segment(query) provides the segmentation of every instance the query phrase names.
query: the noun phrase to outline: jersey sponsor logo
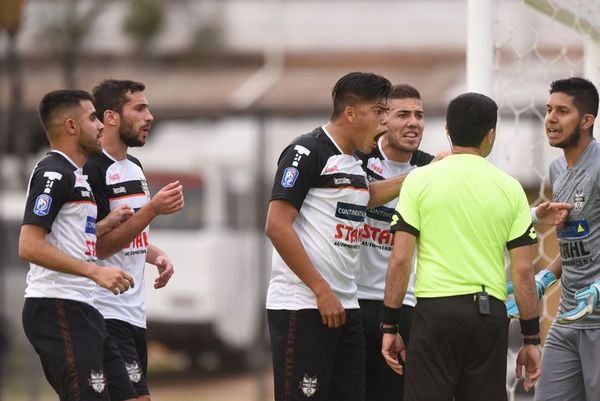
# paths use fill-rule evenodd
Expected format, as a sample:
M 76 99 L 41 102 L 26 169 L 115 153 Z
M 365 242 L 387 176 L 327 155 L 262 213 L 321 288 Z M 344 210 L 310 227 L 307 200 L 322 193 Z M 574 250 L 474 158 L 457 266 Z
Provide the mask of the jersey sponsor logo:
M 307 374 L 305 374 L 300 382 L 299 387 L 302 391 L 305 396 L 309 398 L 316 394 L 319 387 L 317 376 L 310 376 Z
M 148 185 L 146 180 L 145 179 L 141 179 L 143 180 L 140 180 L 142 190 L 149 199 L 150 197 L 150 193 Z
M 371 209 L 367 209 L 366 213 L 369 218 L 380 221 L 385 222 L 390 222 L 395 211 L 395 209 L 383 206 Z
M 47 180 L 44 191 L 43 192 L 47 194 L 51 193 L 52 188 L 55 180 L 57 181 L 61 180 L 62 176 L 63 175 L 57 172 L 47 171 L 45 171 L 43 176 L 48 179 Z
M 103 371 L 101 370 L 98 372 L 91 370 L 90 378 L 88 380 L 89 384 L 95 392 L 99 393 L 103 392 L 106 386 L 106 380 Z
M 117 173 L 108 173 L 107 176 L 107 180 L 108 184 L 113 184 L 120 181 L 120 175 L 117 171 Z
M 91 216 L 87 216 L 86 223 L 85 231 L 86 233 L 95 235 L 96 233 L 96 218 Z
M 287 167 L 284 171 L 281 181 L 281 185 L 286 188 L 290 188 L 294 186 L 297 179 L 299 175 L 299 171 L 294 167 Z
M 311 152 L 306 147 L 299 145 L 295 145 L 293 149 L 297 152 L 294 156 L 294 160 L 292 162 L 292 166 L 297 167 L 302 157 L 306 155 L 306 156 L 310 155 Z
M 564 223 L 563 227 L 557 230 L 559 238 L 568 240 L 571 239 L 577 239 L 584 238 L 590 235 L 590 229 L 587 221 L 583 220 L 577 220 L 573 221 L 568 221 Z
M 573 200 L 575 210 L 582 210 L 585 205 L 586 201 L 583 190 L 576 190 Z
M 370 163 L 369 162 L 368 169 L 369 169 L 379 174 L 379 175 L 383 175 L 383 167 L 381 164 L 374 161 Z
M 365 224 L 362 233 L 362 238 L 366 240 L 370 240 L 374 243 L 382 245 L 392 245 L 394 237 L 392 233 L 388 230 L 383 229 Z M 363 244 L 367 244 L 364 241 Z
M 351 204 L 342 202 L 338 202 L 336 208 L 336 212 L 335 216 L 342 219 L 359 222 L 363 222 L 366 215 L 366 206 Z
M 351 185 L 351 180 L 348 178 L 334 178 L 334 185 L 338 185 L 343 186 Z
M 124 256 L 132 256 L 140 254 L 146 254 L 149 243 L 148 238 L 147 232 L 145 231 L 134 238 L 134 239 L 124 250 Z
M 590 257 L 591 253 L 590 251 L 586 250 L 585 245 L 583 241 L 568 241 L 566 242 L 561 242 L 559 248 L 560 246 L 560 253 L 563 265 L 577 265 L 582 266 L 591 263 Z M 575 259 L 578 262 L 574 262 Z
M 357 244 L 362 241 L 362 235 L 363 227 L 359 227 L 347 226 L 343 224 L 336 224 L 336 233 L 334 236 L 335 239 L 341 239 L 347 242 Z M 340 245 L 340 243 L 336 242 L 335 245 Z
M 86 240 L 85 243 L 86 247 L 86 251 L 83 253 L 88 257 L 88 261 L 92 261 L 95 260 L 96 256 L 96 241 Z
M 33 212 L 37 215 L 40 216 L 45 216 L 49 213 L 52 202 L 52 197 L 46 194 L 40 194 L 36 199 Z
M 339 167 L 336 165 L 332 165 L 334 166 L 325 167 L 323 171 L 323 174 L 327 175 L 328 174 L 332 174 L 340 171 Z
M 121 187 L 117 187 L 113 188 L 113 194 L 117 195 L 120 194 L 125 194 L 126 192 L 126 188 L 123 186 L 119 186 Z

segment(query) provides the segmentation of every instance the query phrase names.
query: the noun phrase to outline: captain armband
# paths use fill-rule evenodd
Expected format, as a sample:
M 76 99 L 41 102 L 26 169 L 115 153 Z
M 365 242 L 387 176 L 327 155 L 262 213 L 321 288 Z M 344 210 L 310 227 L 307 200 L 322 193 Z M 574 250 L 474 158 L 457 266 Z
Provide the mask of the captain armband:
M 383 324 L 392 325 L 397 325 L 399 321 L 401 312 L 401 308 L 393 308 L 389 307 L 384 304 L 383 303 L 382 314 L 382 322 Z
M 533 317 L 535 318 L 525 320 L 523 319 L 519 319 L 520 326 L 521 330 L 521 334 L 524 336 L 534 336 L 539 334 L 540 330 L 539 320 L 539 316 Z

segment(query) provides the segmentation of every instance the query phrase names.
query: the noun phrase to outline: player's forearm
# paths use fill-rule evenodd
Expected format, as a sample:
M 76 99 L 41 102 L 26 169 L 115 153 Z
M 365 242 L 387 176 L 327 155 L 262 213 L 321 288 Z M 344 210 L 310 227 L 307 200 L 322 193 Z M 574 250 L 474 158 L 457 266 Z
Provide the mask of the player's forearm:
M 401 186 L 406 176 L 405 174 L 400 176 L 394 177 L 386 180 L 376 181 L 369 184 L 369 193 L 370 197 L 367 208 L 373 208 L 385 204 L 398 197 Z
M 123 249 L 141 233 L 150 223 L 156 215 L 150 210 L 143 207 L 129 219 L 113 229 L 98 237 L 96 248 L 97 255 L 99 259 L 105 259 Z
M 537 317 L 539 314 L 537 296 L 535 287 L 534 270 L 531 261 L 531 246 L 521 246 L 510 251 L 511 261 L 511 271 L 514 288 L 515 299 L 519 308 L 521 319 L 528 320 Z
M 40 238 L 32 238 L 22 234 L 19 243 L 19 254 L 20 258 L 27 261 L 54 271 L 86 277 L 92 279 L 95 272 L 99 267 L 93 263 L 88 262 L 84 260 L 78 259 L 66 254 L 54 246 L 44 239 Z
M 388 269 L 386 279 L 384 298 L 384 304 L 391 308 L 397 308 L 401 307 L 403 301 L 406 293 L 412 269 L 412 256 L 414 251 L 415 241 L 415 237 L 405 232 L 399 231 L 394 234 L 394 243 L 391 255 L 388 264 Z
M 152 244 L 149 244 L 147 249 L 146 262 L 152 264 L 156 264 L 156 259 L 160 256 L 166 256 L 166 254 L 160 249 L 156 246 Z

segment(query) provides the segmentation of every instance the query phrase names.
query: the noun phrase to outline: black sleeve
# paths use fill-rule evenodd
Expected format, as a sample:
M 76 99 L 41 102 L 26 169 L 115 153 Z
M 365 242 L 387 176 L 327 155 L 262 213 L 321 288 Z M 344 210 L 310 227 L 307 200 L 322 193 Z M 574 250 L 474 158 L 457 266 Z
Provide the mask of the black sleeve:
M 70 171 L 40 167 L 36 167 L 29 184 L 29 188 L 24 213 L 23 224 L 32 224 L 44 227 L 49 233 L 55 219 L 63 205 L 71 196 L 74 186 L 74 173 Z
M 108 192 L 104 170 L 100 164 L 95 160 L 88 158 L 88 159 L 83 168 L 84 175 L 87 175 L 87 179 L 96 200 L 98 212 L 97 213 L 97 221 L 99 221 L 106 217 L 110 212 L 110 208 Z
M 418 229 L 407 223 L 397 211 L 394 211 L 392 218 L 390 229 L 390 232 L 394 233 L 397 231 L 402 231 L 407 232 L 411 234 L 416 237 L 418 237 L 420 232 Z
M 415 165 L 419 167 L 422 166 L 429 164 L 434 158 L 434 156 L 428 153 L 424 152 L 420 150 L 416 150 L 418 151 L 414 152 L 411 158 L 410 163 L 411 165 Z
M 520 236 L 510 241 L 506 244 L 508 250 L 523 246 L 528 246 L 537 243 L 537 237 L 535 234 L 535 229 L 532 223 L 525 232 Z
M 305 198 L 310 188 L 314 186 L 320 174 L 322 167 L 315 142 L 309 138 L 300 138 L 284 149 L 279 159 L 271 196 L 271 200 L 287 200 L 299 211 Z

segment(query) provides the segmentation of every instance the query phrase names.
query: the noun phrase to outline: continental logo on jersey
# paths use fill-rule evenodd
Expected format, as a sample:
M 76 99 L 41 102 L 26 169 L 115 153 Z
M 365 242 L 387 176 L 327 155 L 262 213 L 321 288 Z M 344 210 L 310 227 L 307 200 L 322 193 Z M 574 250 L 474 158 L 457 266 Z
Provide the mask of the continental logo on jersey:
M 346 203 L 338 202 L 336 206 L 336 217 L 347 220 L 359 222 L 363 222 L 366 215 L 366 206 L 363 206 Z
M 44 216 L 48 215 L 49 212 L 51 207 L 52 201 L 52 197 L 46 194 L 40 194 L 36 199 L 33 212 L 37 215 L 40 216 Z
M 96 233 L 96 218 L 95 218 L 91 216 L 87 216 L 86 223 L 85 231 L 86 233 L 95 235 Z
M 286 188 L 290 188 L 294 186 L 299 175 L 299 170 L 294 167 L 288 167 L 284 170 L 283 175 L 281 181 L 281 185 Z
M 564 224 L 562 228 L 558 229 L 558 237 L 561 239 L 567 239 L 565 240 L 573 239 L 577 239 L 584 238 L 590 235 L 590 229 L 587 221 L 583 220 L 578 220 L 574 221 L 568 221 Z

